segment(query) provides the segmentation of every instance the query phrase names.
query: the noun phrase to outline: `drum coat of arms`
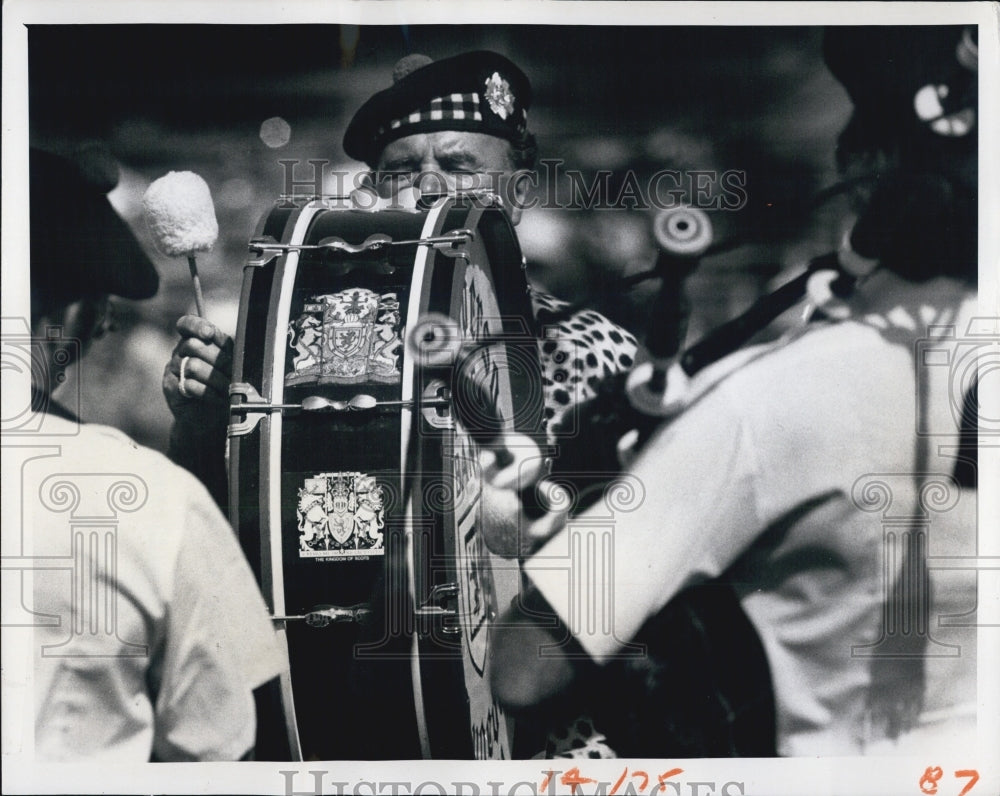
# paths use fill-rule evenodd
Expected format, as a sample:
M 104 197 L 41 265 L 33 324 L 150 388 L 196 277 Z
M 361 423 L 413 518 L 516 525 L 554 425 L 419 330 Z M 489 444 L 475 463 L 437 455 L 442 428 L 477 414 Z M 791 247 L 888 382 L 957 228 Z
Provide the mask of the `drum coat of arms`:
M 395 293 L 379 294 L 364 288 L 351 288 L 336 293 L 314 296 L 304 304 L 302 314 L 289 325 L 289 344 L 294 351 L 291 372 L 287 374 L 285 384 L 289 386 L 313 383 L 324 384 L 352 384 L 364 382 L 397 383 L 401 378 L 399 359 L 401 346 L 399 302 Z
M 300 558 L 353 558 L 359 555 L 384 555 L 384 504 L 382 487 L 378 485 L 375 478 L 358 472 L 320 474 L 306 479 L 298 494 L 297 520 Z

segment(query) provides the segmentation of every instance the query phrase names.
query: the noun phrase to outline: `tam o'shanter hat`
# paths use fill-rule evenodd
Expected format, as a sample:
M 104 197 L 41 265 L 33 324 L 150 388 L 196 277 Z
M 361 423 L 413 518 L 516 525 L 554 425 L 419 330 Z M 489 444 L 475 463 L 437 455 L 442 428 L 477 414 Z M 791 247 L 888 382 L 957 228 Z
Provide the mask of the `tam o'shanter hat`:
M 117 164 L 107 157 L 71 160 L 34 148 L 30 152 L 30 249 L 31 301 L 33 314 L 58 309 L 85 297 L 109 294 L 132 299 L 149 298 L 157 292 L 159 281 L 157 271 L 129 227 L 118 215 L 106 196 L 118 182 Z
M 492 51 L 474 51 L 437 61 L 421 55 L 411 55 L 399 60 L 394 70 L 392 86 L 372 96 L 356 113 L 345 132 L 344 149 L 349 156 L 374 166 L 383 148 L 392 141 L 411 134 L 449 130 L 483 133 L 514 141 L 525 134 L 527 110 L 531 101 L 531 86 L 525 74 L 507 58 Z

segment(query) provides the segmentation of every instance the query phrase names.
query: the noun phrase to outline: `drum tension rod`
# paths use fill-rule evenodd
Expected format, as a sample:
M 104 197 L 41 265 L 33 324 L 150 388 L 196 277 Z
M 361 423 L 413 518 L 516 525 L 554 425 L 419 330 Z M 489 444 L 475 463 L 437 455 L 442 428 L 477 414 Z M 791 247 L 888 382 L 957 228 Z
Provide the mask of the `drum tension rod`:
M 282 244 L 270 235 L 249 240 L 248 249 L 252 257 L 246 261 L 248 266 L 260 267 L 266 265 L 279 256 L 291 252 L 320 251 L 326 254 L 353 255 L 376 253 L 389 246 L 417 246 L 422 245 L 448 250 L 470 242 L 475 239 L 475 234 L 471 229 L 460 228 L 437 236 L 399 241 L 394 241 L 389 235 L 377 234 L 370 236 L 361 244 L 352 244 L 339 237 L 330 237 L 322 239 L 316 244 Z
M 229 436 L 240 436 L 254 429 L 264 414 L 289 410 L 311 413 L 350 412 L 370 411 L 376 409 L 394 407 L 407 408 L 418 406 L 423 409 L 449 407 L 451 402 L 447 396 L 433 397 L 423 397 L 419 401 L 409 400 L 379 400 L 368 394 L 358 394 L 347 400 L 332 399 L 317 395 L 305 397 L 300 403 L 273 403 L 264 400 L 250 383 L 241 382 L 230 385 L 230 414 L 245 415 L 245 420 L 229 425 Z M 236 397 L 242 397 L 242 401 L 233 402 Z
M 303 621 L 311 627 L 322 628 L 334 623 L 363 623 L 368 619 L 372 611 L 368 604 L 360 604 L 352 607 L 344 607 L 328 605 L 317 605 L 310 612 L 300 615 L 272 615 L 271 620 L 276 621 Z
M 298 408 L 305 412 L 350 411 L 364 411 L 380 407 L 411 407 L 417 404 L 414 400 L 378 400 L 368 394 L 359 394 L 346 401 L 330 399 L 322 396 L 306 396 L 299 405 L 285 405 L 285 408 Z M 418 404 L 423 407 L 437 407 L 450 405 L 450 401 L 442 399 L 422 400 Z

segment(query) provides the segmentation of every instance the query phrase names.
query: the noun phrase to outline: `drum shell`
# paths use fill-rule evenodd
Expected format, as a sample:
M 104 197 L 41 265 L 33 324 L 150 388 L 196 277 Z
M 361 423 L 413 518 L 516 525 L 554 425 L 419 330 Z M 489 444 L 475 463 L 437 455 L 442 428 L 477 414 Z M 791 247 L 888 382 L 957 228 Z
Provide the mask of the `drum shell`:
M 437 584 L 456 581 L 457 548 L 454 505 L 414 511 L 429 492 L 455 490 L 454 429 L 433 429 L 417 411 L 265 413 L 251 432 L 230 439 L 231 508 L 235 526 L 273 614 L 301 615 L 321 604 L 371 606 L 369 623 L 336 625 L 318 630 L 299 622 L 279 623 L 279 633 L 289 646 L 293 672 L 286 699 L 302 755 L 329 758 L 471 757 L 474 753 L 469 730 L 469 694 L 461 687 L 463 646 L 441 631 L 441 624 L 415 619 L 415 611 Z M 456 291 L 456 273 L 471 261 L 429 246 L 392 246 L 377 254 L 331 258 L 318 249 L 285 253 L 266 264 L 246 268 L 237 341 L 233 382 L 250 384 L 266 402 L 296 404 L 309 395 L 342 402 L 362 392 L 380 401 L 408 401 L 424 390 L 426 379 L 405 358 L 401 338 L 416 316 L 432 310 L 460 317 L 463 301 Z M 286 342 L 286 330 L 302 319 L 315 296 L 342 294 L 346 289 L 395 296 L 399 314 L 398 379 L 296 379 L 295 349 Z M 383 554 L 301 558 L 302 489 L 320 476 L 352 473 L 375 480 L 381 493 Z M 520 253 L 506 216 L 498 209 L 451 205 L 436 212 L 435 224 L 446 231 L 474 225 L 474 250 L 490 261 L 491 280 L 503 318 L 495 329 L 508 335 L 521 363 L 534 353 L 532 321 Z M 286 243 L 313 245 L 334 237 L 358 246 L 375 233 L 397 241 L 418 239 L 427 232 L 428 212 L 363 212 L 339 210 L 312 203 L 302 207 L 276 207 L 262 221 L 256 233 Z M 542 421 L 537 361 L 511 388 L 512 426 L 535 434 Z M 427 691 L 435 696 L 435 711 L 423 712 Z M 353 717 L 349 723 L 331 722 L 330 712 Z

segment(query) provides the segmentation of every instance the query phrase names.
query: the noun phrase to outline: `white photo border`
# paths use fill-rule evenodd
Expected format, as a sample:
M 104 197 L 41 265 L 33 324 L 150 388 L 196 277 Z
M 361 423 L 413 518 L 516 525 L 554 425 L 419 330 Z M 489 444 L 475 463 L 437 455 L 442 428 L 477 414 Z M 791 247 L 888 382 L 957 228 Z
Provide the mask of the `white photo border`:
M 578 763 L 564 760 L 500 762 L 421 761 L 317 763 L 160 764 L 109 766 L 32 764 L 31 760 L 30 659 L 13 630 L 3 630 L 3 766 L 6 793 L 414 793 L 569 793 L 551 777 L 543 790 L 547 770 L 566 771 Z M 352 24 L 429 24 L 494 23 L 566 24 L 568 2 L 513 0 L 466 3 L 450 0 L 427 2 L 248 2 L 244 0 L 79 3 L 68 0 L 11 0 L 3 4 L 3 120 L 2 317 L 28 318 L 28 153 L 27 24 L 201 23 L 286 24 L 313 22 Z M 575 25 L 668 25 L 979 24 L 980 61 L 980 316 L 1000 319 L 1000 155 L 998 12 L 996 3 L 744 3 L 574 2 L 570 18 Z M 651 761 L 593 760 L 579 766 L 581 774 L 614 784 L 624 768 L 655 775 L 675 765 L 683 769 L 684 793 L 780 794 L 921 794 L 921 774 L 931 765 L 946 772 L 937 792 L 943 796 L 957 796 L 967 781 L 952 777 L 952 772 L 976 769 L 981 778 L 970 795 L 1000 793 L 1000 715 L 997 680 L 1000 669 L 1000 623 L 984 628 L 979 640 L 979 747 L 961 756 L 934 760 L 902 758 L 740 759 Z M 979 496 L 981 541 L 980 613 L 1000 622 L 1000 490 L 982 489 Z M 3 374 L 3 407 L 21 406 L 29 385 L 15 374 Z M 1000 449 L 980 449 L 981 482 L 1000 484 Z M 995 376 L 981 385 L 982 405 L 1000 407 L 1000 384 Z M 4 522 L 19 515 L 5 496 Z M 713 789 L 692 787 L 697 782 L 714 783 Z M 577 793 L 594 792 L 585 785 Z

